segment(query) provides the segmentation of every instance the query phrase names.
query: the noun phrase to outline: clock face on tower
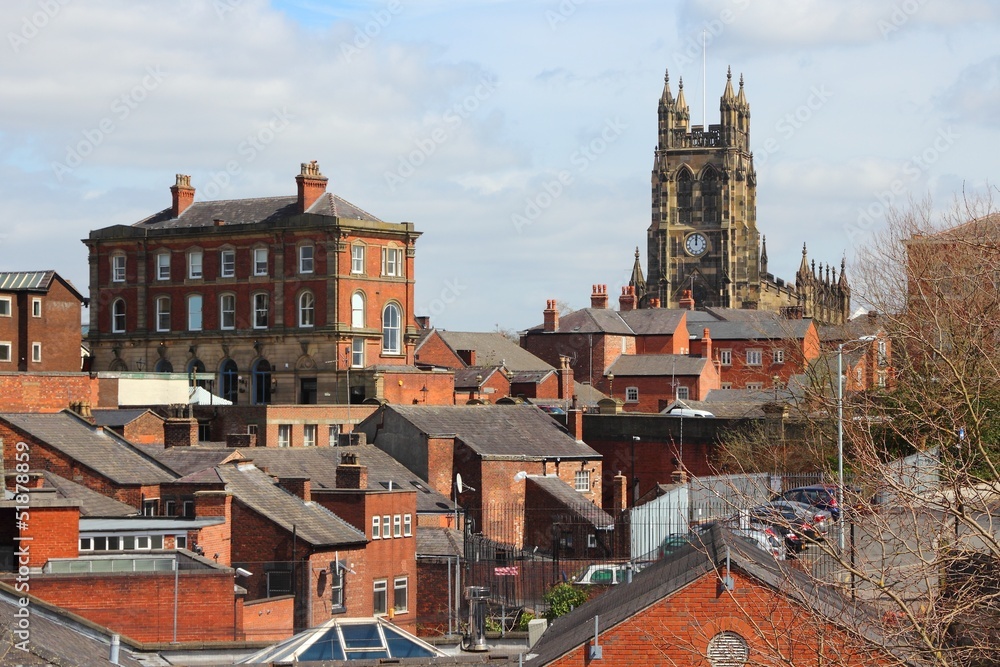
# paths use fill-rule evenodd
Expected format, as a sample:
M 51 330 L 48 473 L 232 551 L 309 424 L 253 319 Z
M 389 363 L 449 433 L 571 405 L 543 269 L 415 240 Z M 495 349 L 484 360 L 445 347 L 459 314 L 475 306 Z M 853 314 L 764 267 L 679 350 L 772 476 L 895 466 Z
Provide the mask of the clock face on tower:
M 705 253 L 707 250 L 708 245 L 706 237 L 702 234 L 697 232 L 688 235 L 685 239 L 684 243 L 684 247 L 687 253 L 692 256 L 699 256 Z

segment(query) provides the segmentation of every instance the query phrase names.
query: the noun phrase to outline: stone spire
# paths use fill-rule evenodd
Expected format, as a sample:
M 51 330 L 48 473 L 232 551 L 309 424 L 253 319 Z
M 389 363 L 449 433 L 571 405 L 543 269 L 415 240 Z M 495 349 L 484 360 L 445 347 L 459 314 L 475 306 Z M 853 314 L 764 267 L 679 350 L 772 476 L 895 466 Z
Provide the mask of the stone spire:
M 635 291 L 635 295 L 637 299 L 641 299 L 646 294 L 646 282 L 644 278 L 641 266 L 639 248 L 636 246 L 634 263 L 631 276 L 629 282 L 629 286 L 633 287 Z
M 802 257 L 798 273 L 804 276 L 809 273 L 809 267 L 807 257 L 807 251 L 806 244 L 804 241 L 802 252 Z
M 676 116 L 679 120 L 683 120 L 685 121 L 689 119 L 689 108 L 686 102 L 684 93 L 683 78 L 680 77 L 678 85 L 679 89 L 678 96 L 675 103 L 676 109 Z
M 761 266 L 760 271 L 762 275 L 766 275 L 767 273 L 768 257 L 766 247 L 766 236 L 762 236 L 762 247 L 760 257 L 760 264 Z
M 733 89 L 732 82 L 731 66 L 727 70 L 727 80 L 724 92 L 721 101 L 721 107 L 723 110 L 735 107 L 736 99 Z
M 749 105 L 745 95 L 743 74 L 741 72 L 739 82 L 739 88 L 737 98 L 737 105 L 741 110 L 745 111 L 749 111 Z
M 674 101 L 669 83 L 669 71 L 666 69 L 664 77 L 664 85 L 661 97 L 661 104 L 668 106 L 673 105 Z

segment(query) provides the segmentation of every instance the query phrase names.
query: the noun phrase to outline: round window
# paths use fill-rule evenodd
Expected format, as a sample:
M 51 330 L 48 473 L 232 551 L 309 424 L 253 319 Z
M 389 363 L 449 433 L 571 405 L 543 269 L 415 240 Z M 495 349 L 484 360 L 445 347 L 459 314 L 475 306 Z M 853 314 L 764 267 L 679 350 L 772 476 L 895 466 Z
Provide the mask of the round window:
M 743 667 L 749 659 L 749 648 L 747 642 L 740 634 L 730 631 L 724 631 L 717 634 L 708 642 L 708 658 L 712 667 Z

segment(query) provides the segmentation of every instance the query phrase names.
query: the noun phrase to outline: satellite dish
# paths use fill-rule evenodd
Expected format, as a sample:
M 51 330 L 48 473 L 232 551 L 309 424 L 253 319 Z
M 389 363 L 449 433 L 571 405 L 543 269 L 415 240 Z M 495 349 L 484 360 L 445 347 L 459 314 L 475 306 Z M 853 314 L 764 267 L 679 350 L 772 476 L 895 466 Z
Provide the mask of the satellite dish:
M 456 472 L 455 485 L 456 485 L 457 493 L 462 493 L 464 489 L 461 474 Z

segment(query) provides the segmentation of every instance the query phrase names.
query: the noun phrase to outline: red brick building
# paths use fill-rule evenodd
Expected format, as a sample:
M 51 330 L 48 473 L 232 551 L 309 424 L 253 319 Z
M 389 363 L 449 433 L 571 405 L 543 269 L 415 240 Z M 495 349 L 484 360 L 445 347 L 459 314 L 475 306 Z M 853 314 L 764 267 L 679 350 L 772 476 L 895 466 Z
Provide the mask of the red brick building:
M 555 621 L 532 648 L 532 664 L 567 666 L 603 665 L 629 667 L 638 664 L 701 665 L 839 665 L 847 667 L 898 664 L 906 662 L 886 648 L 899 629 L 884 634 L 880 614 L 866 603 L 846 597 L 832 587 L 817 586 L 807 575 L 716 527 L 704 536 L 700 544 L 688 545 L 636 575 L 632 582 L 620 584 Z
M 93 231 L 85 241 L 90 255 L 91 322 L 88 337 L 95 370 L 133 370 L 194 372 L 212 375 L 217 394 L 236 403 L 357 403 L 377 394 L 371 365 L 412 365 L 417 333 L 413 317 L 415 243 L 420 234 L 411 223 L 387 223 L 326 190 L 327 180 L 315 162 L 304 163 L 296 179 L 298 195 L 196 203 L 189 177 L 180 174 L 171 190 L 172 206 L 132 225 L 117 225 Z
M 0 372 L 15 371 L 36 373 L 43 372 L 79 372 L 81 368 L 81 308 L 87 301 L 71 284 L 54 271 L 0 272 Z

